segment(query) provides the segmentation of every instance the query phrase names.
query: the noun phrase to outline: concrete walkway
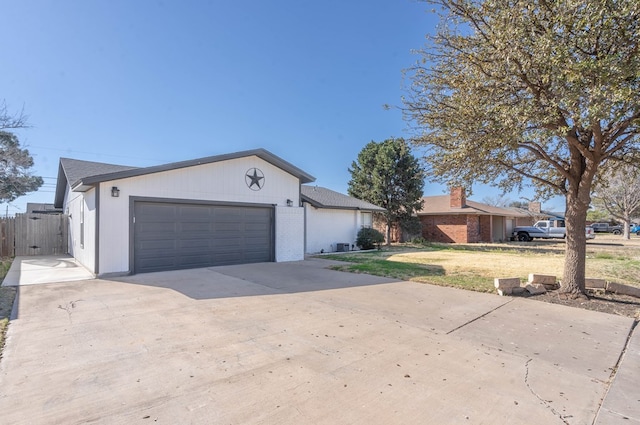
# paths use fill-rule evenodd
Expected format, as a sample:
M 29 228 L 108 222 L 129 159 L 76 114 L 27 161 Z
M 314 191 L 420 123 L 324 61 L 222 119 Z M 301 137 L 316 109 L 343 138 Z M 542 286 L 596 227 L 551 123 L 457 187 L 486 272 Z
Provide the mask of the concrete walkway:
M 632 319 L 525 299 L 505 297 L 327 270 L 328 261 L 316 259 L 293 263 L 270 263 L 137 275 L 126 278 L 21 286 L 0 369 L 0 408 L 3 423 L 197 424 L 571 424 L 640 424 L 640 343 L 636 331 L 627 343 L 634 323 Z
M 72 257 L 67 255 L 59 255 L 57 256 L 19 256 L 15 257 L 9 270 L 2 283 L 2 286 L 20 286 L 47 283 L 64 282 L 93 279 L 94 275 L 87 270 Z

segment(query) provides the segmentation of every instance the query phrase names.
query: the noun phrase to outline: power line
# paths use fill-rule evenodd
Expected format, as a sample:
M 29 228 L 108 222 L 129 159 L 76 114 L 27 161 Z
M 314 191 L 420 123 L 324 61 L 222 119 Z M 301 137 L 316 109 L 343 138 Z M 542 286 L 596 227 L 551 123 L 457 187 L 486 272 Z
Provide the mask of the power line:
M 80 151 L 68 149 L 55 148 L 39 146 L 35 145 L 29 145 L 29 147 L 48 150 L 72 153 L 85 154 L 98 156 L 102 156 L 118 158 L 124 158 L 129 159 L 142 160 L 156 162 L 159 164 L 169 163 L 174 161 L 166 160 L 153 159 L 147 158 L 137 157 L 125 155 L 121 155 L 98 153 L 94 152 Z

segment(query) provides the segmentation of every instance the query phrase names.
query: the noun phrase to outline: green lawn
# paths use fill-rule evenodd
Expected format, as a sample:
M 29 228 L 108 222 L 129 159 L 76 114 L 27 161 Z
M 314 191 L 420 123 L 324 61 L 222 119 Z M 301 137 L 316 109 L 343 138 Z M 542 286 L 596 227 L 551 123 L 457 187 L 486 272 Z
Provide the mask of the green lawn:
M 398 245 L 380 251 L 333 254 L 321 257 L 350 263 L 333 267 L 338 270 L 360 273 L 365 273 L 399 279 L 456 287 L 483 292 L 491 292 L 495 290 L 493 280 L 497 277 L 504 278 L 517 277 L 526 282 L 529 273 L 555 275 L 559 281 L 562 277 L 564 262 L 564 245 L 560 243 L 551 243 L 546 241 L 539 243 L 472 244 L 474 245 L 450 244 Z M 600 278 L 628 285 L 640 286 L 637 278 L 640 274 L 640 245 L 622 246 L 610 244 L 588 244 L 586 264 L 587 277 Z

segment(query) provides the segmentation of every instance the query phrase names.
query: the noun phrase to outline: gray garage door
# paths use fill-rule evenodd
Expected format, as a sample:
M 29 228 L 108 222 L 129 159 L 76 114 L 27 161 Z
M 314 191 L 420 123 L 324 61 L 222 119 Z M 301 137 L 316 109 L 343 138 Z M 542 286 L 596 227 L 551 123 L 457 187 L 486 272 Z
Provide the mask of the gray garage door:
M 137 273 L 225 265 L 273 261 L 273 209 L 261 207 L 229 206 L 151 202 L 135 202 L 134 247 L 134 272 Z

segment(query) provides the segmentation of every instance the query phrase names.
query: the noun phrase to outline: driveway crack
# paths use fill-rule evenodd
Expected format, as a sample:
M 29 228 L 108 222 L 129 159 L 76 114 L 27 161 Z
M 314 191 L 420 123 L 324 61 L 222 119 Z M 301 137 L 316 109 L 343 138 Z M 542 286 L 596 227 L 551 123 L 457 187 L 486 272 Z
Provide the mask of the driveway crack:
M 512 299 L 494 308 L 475 318 L 470 320 L 455 328 L 447 332 L 446 335 L 448 335 L 474 322 L 492 313 L 515 300 Z
M 528 379 L 529 377 L 529 363 L 534 359 L 530 358 L 525 362 L 525 374 L 524 381 L 526 386 L 529 390 L 537 399 L 541 401 L 544 406 L 546 407 L 566 425 L 570 425 L 570 424 L 561 413 L 557 411 L 554 407 L 550 405 L 548 401 L 544 399 L 536 392 L 534 390 L 529 383 Z
M 633 335 L 635 330 L 638 325 L 640 321 L 639 319 L 635 319 L 632 324 L 629 331 L 625 344 L 613 368 L 609 378 L 606 383 L 607 387 L 606 388 L 605 393 L 600 401 L 595 415 L 592 424 L 595 424 L 600 413 L 602 409 L 607 396 L 612 386 L 622 361 L 627 351 Z

